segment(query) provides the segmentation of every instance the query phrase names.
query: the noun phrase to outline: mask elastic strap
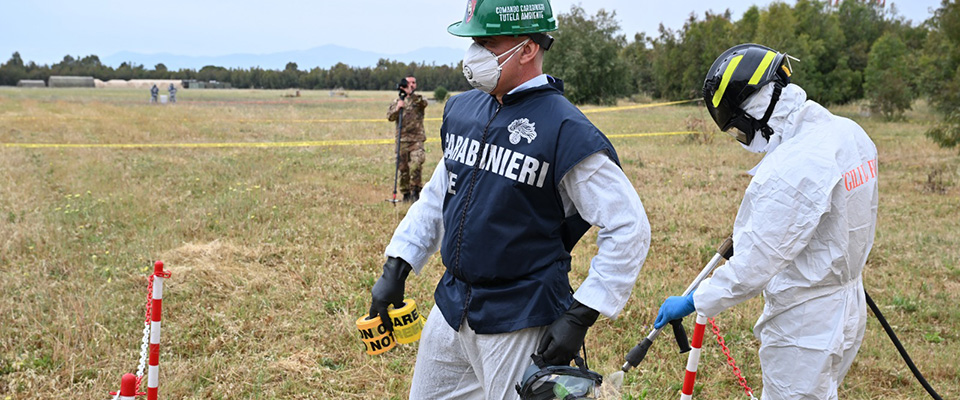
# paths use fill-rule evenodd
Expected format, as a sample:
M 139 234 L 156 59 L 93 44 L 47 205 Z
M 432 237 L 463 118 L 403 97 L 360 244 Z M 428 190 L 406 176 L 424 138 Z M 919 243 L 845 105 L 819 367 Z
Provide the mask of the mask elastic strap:
M 518 44 L 512 48 L 506 51 L 500 55 L 495 56 L 498 60 L 502 57 L 508 53 L 512 52 L 512 53 L 504 62 L 499 64 L 500 65 L 506 64 L 517 52 L 517 50 L 531 40 L 528 38 Z

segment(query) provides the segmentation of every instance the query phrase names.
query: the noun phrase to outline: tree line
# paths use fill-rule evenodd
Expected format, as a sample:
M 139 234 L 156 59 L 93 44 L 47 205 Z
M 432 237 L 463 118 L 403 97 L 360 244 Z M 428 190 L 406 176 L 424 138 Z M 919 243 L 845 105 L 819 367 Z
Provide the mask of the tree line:
M 591 16 L 576 4 L 568 12 L 558 14 L 559 30 L 553 33 L 557 41 L 545 57 L 543 70 L 564 80 L 567 97 L 575 103 L 614 104 L 617 99 L 637 95 L 673 100 L 699 97 L 705 72 L 720 53 L 738 43 L 759 43 L 796 57 L 800 62 L 791 61 L 795 82 L 801 85 L 811 99 L 827 105 L 864 100 L 877 112 L 890 119 L 900 118 L 917 98 L 927 98 L 943 118 L 929 135 L 944 145 L 956 146 L 960 137 L 960 7 L 956 0 L 943 0 L 928 20 L 910 24 L 894 10 L 874 1 L 852 0 L 833 1 L 799 0 L 793 5 L 777 2 L 765 7 L 752 6 L 736 21 L 730 11 L 690 16 L 679 30 L 661 27 L 655 36 L 637 32 L 631 41 L 621 31 L 615 12 L 603 10 Z M 47 79 L 52 75 L 83 75 L 103 79 L 190 79 L 230 82 L 235 88 L 302 89 L 394 90 L 400 77 L 415 74 L 422 90 L 429 91 L 441 87 L 456 92 L 470 89 L 461 73 L 462 65 L 430 65 L 381 59 L 374 67 L 357 67 L 339 64 L 332 67 L 301 70 L 296 63 L 288 63 L 283 70 L 227 68 L 215 66 L 173 71 L 158 63 L 152 70 L 126 62 L 115 68 L 103 65 L 95 54 L 77 59 L 68 55 L 60 62 L 49 66 L 24 63 L 17 52 L 0 67 L 0 85 L 15 85 L 19 79 Z
M 955 147 L 960 143 L 960 4 L 955 0 L 944 0 L 927 20 L 912 25 L 883 2 L 855 0 L 830 1 L 799 0 L 793 5 L 777 2 L 763 8 L 752 6 L 736 21 L 730 13 L 705 13 L 703 19 L 692 14 L 679 30 L 667 29 L 661 25 L 657 37 L 638 32 L 630 42 L 622 34 L 614 12 L 601 11 L 590 17 L 578 5 L 559 17 L 556 47 L 547 53 L 544 69 L 566 79 L 568 97 L 575 103 L 613 104 L 619 98 L 640 94 L 667 100 L 700 98 L 705 72 L 723 51 L 739 43 L 759 43 L 796 57 L 800 61 L 792 61 L 793 81 L 804 88 L 810 99 L 828 105 L 863 100 L 876 112 L 888 119 L 899 119 L 917 98 L 928 99 L 941 118 L 927 134 L 944 147 Z
M 15 85 L 22 79 L 47 81 L 50 76 L 65 75 L 90 76 L 104 81 L 112 79 L 167 79 L 229 82 L 235 88 L 268 89 L 326 89 L 341 88 L 351 90 L 393 90 L 402 77 L 412 74 L 425 83 L 420 87 L 431 90 L 439 86 L 458 91 L 471 89 L 463 77 L 459 66 L 449 65 L 430 65 L 419 63 L 405 63 L 381 58 L 374 67 L 355 67 L 339 63 L 328 69 L 318 67 L 302 71 L 295 62 L 288 63 L 283 70 L 273 70 L 256 67 L 247 69 L 239 68 L 227 68 L 209 65 L 198 69 L 187 69 L 171 70 L 161 63 L 149 69 L 141 65 L 126 62 L 115 68 L 103 64 L 96 55 L 75 58 L 67 54 L 62 61 L 51 65 L 38 65 L 33 62 L 24 63 L 19 53 L 15 52 L 7 62 L 0 65 L 0 85 Z

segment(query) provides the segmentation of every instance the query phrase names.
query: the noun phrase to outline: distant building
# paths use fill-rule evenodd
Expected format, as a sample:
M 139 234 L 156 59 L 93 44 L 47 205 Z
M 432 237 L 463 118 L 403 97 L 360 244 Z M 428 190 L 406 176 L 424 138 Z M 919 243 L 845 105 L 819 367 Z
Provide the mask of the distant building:
M 41 80 L 27 80 L 18 80 L 17 87 L 40 88 L 46 87 L 45 81 Z
M 219 82 L 215 80 L 211 80 L 207 82 L 198 81 L 194 79 L 187 80 L 182 80 L 182 88 L 187 89 L 232 89 L 232 84 L 228 82 Z
M 95 81 L 93 77 L 87 76 L 51 76 L 49 79 L 48 86 L 52 88 L 56 87 L 63 88 L 95 88 Z
M 129 80 L 117 79 L 113 79 L 106 81 L 102 81 L 98 79 L 95 82 L 97 88 L 136 88 L 141 89 L 146 88 L 150 88 L 155 85 L 159 87 L 166 88 L 171 84 L 178 88 L 182 88 L 180 80 L 158 79 L 133 79 Z

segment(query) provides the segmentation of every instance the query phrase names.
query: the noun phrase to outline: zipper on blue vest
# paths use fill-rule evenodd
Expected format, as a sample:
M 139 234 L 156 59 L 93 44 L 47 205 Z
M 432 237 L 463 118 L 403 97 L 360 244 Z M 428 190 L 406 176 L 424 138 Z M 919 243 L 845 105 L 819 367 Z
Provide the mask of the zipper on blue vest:
M 458 228 L 456 250 L 456 254 L 454 263 L 455 277 L 461 276 L 460 260 L 463 232 L 464 234 L 464 225 L 472 194 L 476 184 L 480 170 L 480 161 L 474 164 L 464 203 Z M 480 147 L 481 151 L 485 148 L 487 135 L 490 126 L 504 105 L 498 104 L 494 114 L 486 124 L 482 133 Z M 467 285 L 467 289 L 461 321 L 467 316 L 468 308 L 472 292 L 472 289 L 468 282 L 464 281 Z

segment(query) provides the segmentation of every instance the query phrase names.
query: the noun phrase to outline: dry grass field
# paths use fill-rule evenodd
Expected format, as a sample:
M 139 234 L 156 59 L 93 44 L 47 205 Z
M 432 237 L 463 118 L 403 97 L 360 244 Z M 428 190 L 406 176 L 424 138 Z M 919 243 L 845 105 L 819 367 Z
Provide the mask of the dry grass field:
M 391 144 L 248 147 L 17 147 L 9 144 L 116 144 L 279 143 L 393 138 L 393 126 L 383 118 L 393 92 L 349 92 L 347 97 L 331 97 L 327 91 L 301 91 L 301 98 L 283 97 L 294 91 L 180 90 L 177 105 L 150 105 L 147 90 L 0 88 L 0 399 L 107 399 L 123 373 L 135 372 L 139 356 L 148 273 L 154 260 L 163 260 L 172 276 L 165 284 L 159 396 L 172 399 L 406 399 L 418 344 L 400 346 L 381 356 L 366 356 L 353 323 L 369 306 L 369 291 L 383 264 L 382 251 L 408 207 L 383 201 L 391 196 L 394 164 Z M 865 272 L 865 285 L 925 375 L 944 398 L 960 398 L 960 158 L 955 150 L 940 149 L 922 134 L 934 117 L 922 102 L 899 123 L 863 116 L 855 105 L 834 108 L 837 113 L 856 119 L 873 137 L 880 151 L 880 214 L 876 242 Z M 626 171 L 644 203 L 653 229 L 651 250 L 626 309 L 617 320 L 600 319 L 587 337 L 592 368 L 604 374 L 618 370 L 625 353 L 649 332 L 662 298 L 682 292 L 729 232 L 749 177 L 744 173 L 760 159 L 715 130 L 701 107 L 686 105 L 587 114 L 609 135 L 696 130 L 710 134 L 612 138 Z M 843 399 L 918 399 L 926 397 L 874 317 L 869 318 L 865 342 L 840 392 Z M 665 331 L 640 366 L 625 375 L 623 399 L 677 399 L 687 355 L 678 355 L 670 333 Z M 749 385 L 759 389 L 761 372 L 751 329 L 763 306 L 756 298 L 718 316 L 717 321 Z M 696 399 L 731 399 L 743 396 L 717 344 L 708 337 L 700 365 Z M 433 289 L 444 268 L 436 255 L 422 274 L 407 280 L 407 294 L 429 311 Z M 586 236 L 574 251 L 573 282 L 582 282 L 595 249 L 595 232 Z M 438 141 L 427 143 L 426 178 L 442 156 Z M 427 121 L 428 137 L 438 138 L 439 121 Z M 443 105 L 431 104 L 427 117 L 439 118 Z

